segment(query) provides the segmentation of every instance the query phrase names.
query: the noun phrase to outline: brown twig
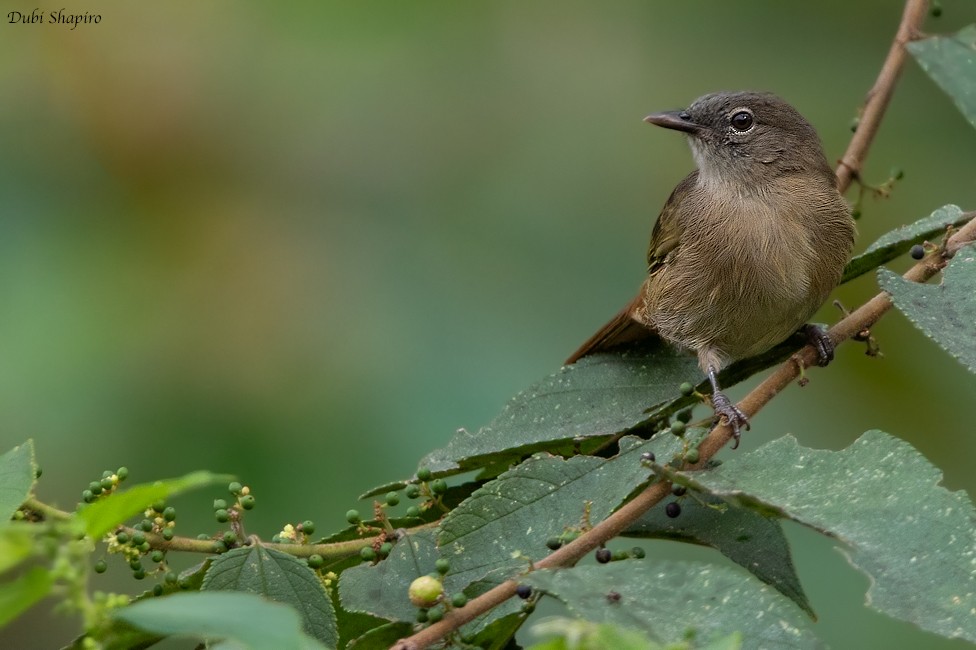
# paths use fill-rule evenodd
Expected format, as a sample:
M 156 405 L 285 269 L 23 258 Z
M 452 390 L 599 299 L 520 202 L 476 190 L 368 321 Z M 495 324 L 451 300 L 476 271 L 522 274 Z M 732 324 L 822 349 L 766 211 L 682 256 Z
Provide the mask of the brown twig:
M 896 35 L 876 82 L 868 94 L 859 125 L 836 171 L 839 190 L 843 193 L 858 175 L 891 97 L 907 55 L 905 45 L 916 37 L 927 10 L 928 0 L 908 0 Z M 671 486 L 668 481 L 659 481 L 649 487 L 580 537 L 534 564 L 535 569 L 571 566 L 588 553 L 625 530 L 631 523 L 669 494 Z M 422 650 L 515 595 L 517 581 L 508 580 L 468 603 L 465 607 L 449 610 L 442 620 L 395 644 L 391 650 Z M 797 361 L 808 367 L 816 361 L 816 351 L 808 345 L 749 393 L 737 406 L 750 418 L 799 375 L 801 366 Z M 892 306 L 891 297 L 882 292 L 831 328 L 829 334 L 834 344 L 839 344 L 874 324 Z M 976 218 L 951 237 L 946 246 L 946 253 L 935 260 L 923 259 L 904 275 L 906 279 L 922 283 L 940 270 L 955 251 L 965 242 L 976 240 Z M 714 428 L 699 446 L 700 461 L 692 469 L 699 468 L 729 442 L 732 436 L 731 427 L 721 425 Z
M 842 194 L 848 189 L 852 181 L 859 177 L 863 163 L 891 97 L 907 56 L 906 45 L 920 35 L 920 28 L 928 9 L 928 0 L 907 0 L 900 25 L 874 85 L 869 92 L 856 130 L 844 155 L 840 160 L 836 173 L 839 188 Z

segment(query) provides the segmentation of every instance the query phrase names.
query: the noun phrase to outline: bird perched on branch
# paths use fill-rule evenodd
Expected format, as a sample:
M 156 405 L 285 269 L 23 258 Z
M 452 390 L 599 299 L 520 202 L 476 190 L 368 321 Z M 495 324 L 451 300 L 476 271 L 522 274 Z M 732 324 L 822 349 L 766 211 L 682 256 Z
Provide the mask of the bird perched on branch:
M 833 357 L 833 344 L 822 330 L 806 323 L 839 282 L 853 246 L 855 228 L 848 204 L 841 196 L 816 131 L 793 106 L 772 94 L 753 92 L 722 92 L 701 96 L 688 109 L 648 115 L 645 122 L 686 133 L 698 168 L 676 185 L 654 225 L 647 256 L 648 271 L 636 297 L 567 360 L 567 365 L 586 355 L 654 335 L 697 354 L 700 367 L 711 383 L 715 415 L 726 419 L 738 444 L 741 429 L 748 426 L 748 417 L 721 392 L 716 374 L 731 362 L 762 353 L 802 329 L 816 346 L 821 366 Z

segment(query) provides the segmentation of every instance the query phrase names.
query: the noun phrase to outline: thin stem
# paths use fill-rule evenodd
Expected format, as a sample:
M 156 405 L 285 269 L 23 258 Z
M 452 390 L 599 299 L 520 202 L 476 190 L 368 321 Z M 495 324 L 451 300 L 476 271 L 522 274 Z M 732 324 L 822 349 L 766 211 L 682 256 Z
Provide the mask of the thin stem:
M 852 181 L 859 177 L 863 163 L 879 127 L 883 116 L 888 105 L 907 56 L 906 44 L 917 38 L 920 33 L 920 28 L 928 9 L 928 0 L 907 0 L 900 25 L 874 85 L 869 92 L 856 130 L 844 155 L 840 160 L 836 172 L 838 187 L 842 194 L 848 189 Z

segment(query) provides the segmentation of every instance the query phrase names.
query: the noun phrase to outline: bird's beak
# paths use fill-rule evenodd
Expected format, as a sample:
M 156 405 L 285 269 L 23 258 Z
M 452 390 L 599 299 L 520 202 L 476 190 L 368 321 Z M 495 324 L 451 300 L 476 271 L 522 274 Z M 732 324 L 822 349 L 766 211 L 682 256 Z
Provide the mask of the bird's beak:
M 696 134 L 701 131 L 704 127 L 692 121 L 690 113 L 686 110 L 678 110 L 652 114 L 644 118 L 645 122 L 662 127 L 680 131 L 691 134 Z

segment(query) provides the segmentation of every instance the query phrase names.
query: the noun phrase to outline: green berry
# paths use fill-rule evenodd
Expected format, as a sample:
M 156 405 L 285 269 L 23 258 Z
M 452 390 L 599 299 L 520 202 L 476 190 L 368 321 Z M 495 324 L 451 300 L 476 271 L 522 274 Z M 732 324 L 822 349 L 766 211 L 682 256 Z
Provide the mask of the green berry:
M 670 518 L 675 518 L 679 516 L 681 512 L 681 505 L 677 502 L 673 501 L 668 503 L 665 507 L 665 514 Z
M 852 132 L 856 132 L 859 126 L 860 118 L 856 117 L 851 120 L 849 127 L 851 131 Z
M 94 571 L 100 574 L 105 572 L 108 568 L 106 560 L 98 560 L 94 566 Z
M 219 554 L 225 553 L 228 549 L 227 545 L 221 540 L 217 540 L 212 543 L 212 552 Z
M 314 522 L 310 520 L 306 520 L 301 523 L 302 530 L 306 535 L 310 535 L 314 533 L 315 527 Z
M 162 595 L 164 590 L 163 585 L 158 583 L 153 586 L 153 590 L 152 591 L 153 595 L 158 597 Z
M 170 584 L 176 584 L 178 581 L 178 577 L 176 573 L 172 571 L 170 571 L 165 574 L 164 579 L 165 583 Z
M 115 474 L 120 481 L 124 481 L 128 476 L 129 471 L 127 467 L 123 466 L 118 469 Z
M 324 565 L 324 559 L 321 555 L 317 554 L 312 554 L 307 560 L 308 566 L 314 569 L 317 569 Z
M 167 528 L 162 531 L 162 535 L 163 539 L 167 541 L 171 541 L 174 536 L 174 532 L 172 528 Z
M 394 506 L 398 505 L 400 500 L 399 498 L 399 494 L 394 491 L 386 493 L 385 500 L 388 506 Z
M 152 552 L 150 559 L 155 563 L 161 563 L 164 559 L 164 554 L 161 550 L 157 550 Z
M 405 513 L 407 517 L 421 517 L 421 512 L 418 506 L 411 506 L 407 508 Z
M 232 495 L 237 496 L 241 494 L 243 487 L 240 482 L 235 481 L 228 484 L 228 490 Z
M 219 510 L 215 511 L 215 517 L 217 522 L 221 523 L 225 523 L 230 519 L 228 510 L 224 509 Z
M 138 546 L 138 550 L 142 553 L 147 553 L 151 550 L 151 546 L 147 540 L 146 542 L 144 542 Z
M 101 479 L 100 483 L 100 487 L 104 490 L 111 490 L 114 486 L 114 482 L 111 477 Z
M 361 549 L 360 556 L 363 561 L 371 562 L 376 559 L 376 553 L 372 547 L 367 546 Z
M 405 495 L 410 499 L 415 499 L 419 497 L 421 493 L 421 490 L 419 486 L 415 484 L 411 484 L 406 487 L 405 491 Z
M 686 429 L 686 424 L 679 419 L 671 424 L 671 433 L 677 436 L 681 436 L 685 433 Z
M 152 510 L 157 513 L 161 513 L 166 509 L 166 504 L 164 500 L 160 500 L 155 502 L 154 502 L 152 506 Z
M 355 525 L 361 523 L 361 517 L 359 512 L 354 509 L 349 509 L 346 514 L 346 520 L 351 524 Z
M 698 462 L 700 458 L 700 454 L 698 448 L 691 448 L 686 452 L 684 456 L 684 460 L 689 463 L 693 464 Z
M 389 542 L 384 542 L 380 547 L 378 552 L 381 557 L 387 557 L 391 553 L 393 548 L 393 544 Z
M 851 213 L 852 218 L 856 220 L 860 218 L 862 214 L 861 210 L 858 208 L 854 208 Z
M 417 472 L 417 476 L 418 480 L 425 482 L 430 480 L 432 477 L 432 473 L 430 469 L 426 468 L 420 468 Z
M 612 557 L 612 553 L 609 549 L 605 548 L 600 548 L 596 550 L 595 556 L 597 563 L 605 564 L 611 561 Z
M 645 551 L 640 547 L 633 547 L 630 552 L 631 556 L 637 559 L 643 559 L 645 556 Z
M 546 544 L 547 548 L 553 551 L 559 549 L 562 545 L 562 540 L 558 537 L 551 537 L 547 539 Z
M 121 531 L 116 534 L 116 539 L 117 543 L 123 545 L 129 542 L 130 538 L 129 534 L 125 531 Z
M 436 494 L 444 494 L 447 490 L 447 482 L 443 479 L 436 479 L 431 482 L 431 490 Z
M 450 562 L 444 558 L 439 558 L 435 563 L 435 568 L 439 574 L 443 575 L 449 572 L 450 568 Z
M 113 474 L 114 473 L 110 470 L 104 470 L 101 477 L 102 479 L 111 478 Z
M 694 392 L 694 387 L 691 383 L 687 382 L 682 382 L 679 387 L 679 391 L 681 395 L 686 397 L 691 396 Z
M 143 570 L 144 567 L 139 559 L 134 559 L 129 561 L 129 565 L 130 569 L 134 571 Z
M 148 519 L 144 519 L 140 524 L 141 530 L 145 532 L 151 532 L 154 527 L 153 521 Z
M 242 495 L 239 500 L 241 507 L 245 510 L 252 510 L 256 504 L 256 500 L 254 496 L 249 494 L 250 495 Z
M 453 595 L 451 600 L 452 606 L 459 608 L 463 607 L 467 604 L 468 600 L 466 595 L 462 593 L 458 593 Z
M 226 500 L 222 499 L 215 499 L 213 503 L 213 510 L 227 509 L 227 504 Z
M 132 546 L 139 546 L 147 541 L 144 532 L 140 531 L 135 531 L 132 535 Z
M 430 607 L 437 603 L 443 593 L 443 585 L 439 579 L 429 576 L 422 576 L 415 579 L 410 585 L 408 589 L 408 596 L 412 604 L 418 607 Z
M 137 580 L 143 580 L 146 576 L 146 574 L 144 570 L 133 571 L 133 578 Z
M 229 547 L 233 545 L 238 541 L 237 536 L 234 532 L 230 531 L 226 531 L 223 535 L 222 539 Z
M 92 494 L 97 496 L 101 494 L 103 490 L 101 486 L 100 482 L 94 481 L 89 484 L 89 490 Z
M 686 424 L 691 421 L 692 415 L 692 410 L 690 409 L 679 411 L 676 415 L 677 420 Z
M 419 623 L 428 623 L 428 613 L 427 609 L 421 608 L 417 610 L 416 621 Z
M 176 517 L 176 513 L 175 508 L 170 506 L 165 508 L 162 514 L 165 521 L 174 521 Z
M 178 585 L 181 590 L 187 590 L 192 587 L 192 583 L 189 577 L 182 577 L 178 579 Z
M 441 607 L 434 607 L 429 609 L 427 613 L 429 622 L 434 623 L 438 622 L 443 619 L 444 613 L 444 609 Z

